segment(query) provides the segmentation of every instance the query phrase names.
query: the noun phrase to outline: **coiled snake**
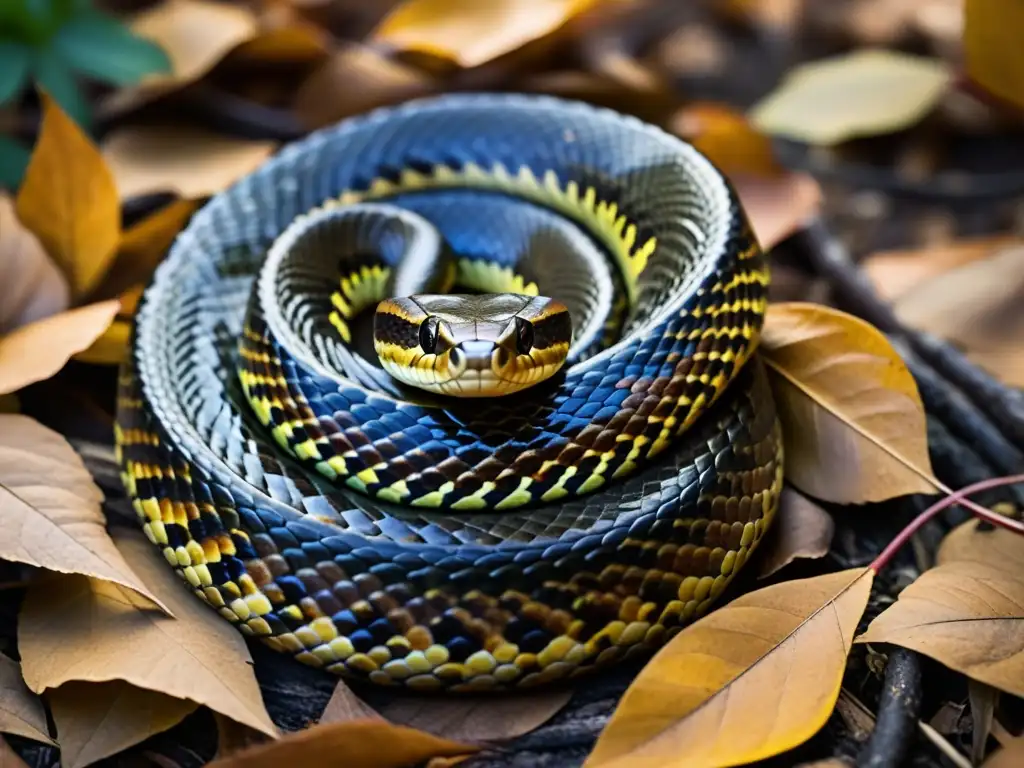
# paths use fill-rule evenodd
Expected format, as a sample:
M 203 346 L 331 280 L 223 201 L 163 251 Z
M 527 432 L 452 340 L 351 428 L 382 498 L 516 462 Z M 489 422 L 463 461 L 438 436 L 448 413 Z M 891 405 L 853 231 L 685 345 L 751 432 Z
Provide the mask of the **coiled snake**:
M 782 483 L 782 436 L 756 348 L 766 305 L 767 265 L 731 187 L 701 154 L 659 129 L 603 109 L 544 96 L 465 94 L 422 99 L 347 120 L 288 147 L 203 207 L 175 242 L 140 301 L 130 360 L 121 371 L 116 436 L 123 477 L 145 532 L 192 590 L 245 633 L 316 667 L 374 683 L 462 691 L 538 685 L 574 676 L 657 647 L 709 608 L 756 546 L 775 512 Z M 377 304 L 373 350 L 360 324 Z

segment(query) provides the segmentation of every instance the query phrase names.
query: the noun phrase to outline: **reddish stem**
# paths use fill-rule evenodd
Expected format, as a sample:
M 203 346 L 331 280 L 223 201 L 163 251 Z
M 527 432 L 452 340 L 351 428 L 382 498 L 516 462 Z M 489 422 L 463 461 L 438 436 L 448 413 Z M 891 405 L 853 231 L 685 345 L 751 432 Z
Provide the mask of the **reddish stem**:
M 875 559 L 868 567 L 877 573 L 886 566 L 895 554 L 924 524 L 948 507 L 959 504 L 972 512 L 975 516 L 993 524 L 1011 530 L 1020 535 L 1024 535 L 1024 522 L 1001 515 L 964 498 L 968 495 L 992 488 L 1024 482 L 1024 474 L 986 480 L 967 486 L 948 495 L 922 512 L 904 528 L 900 532 Z

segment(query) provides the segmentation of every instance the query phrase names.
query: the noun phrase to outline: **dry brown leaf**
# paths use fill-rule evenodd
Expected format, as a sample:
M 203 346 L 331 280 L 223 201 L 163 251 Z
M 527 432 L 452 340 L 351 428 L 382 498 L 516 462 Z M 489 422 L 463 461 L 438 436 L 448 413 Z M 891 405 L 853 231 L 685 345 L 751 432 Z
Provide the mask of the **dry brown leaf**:
M 29 565 L 64 574 L 83 574 L 124 586 L 167 610 L 163 604 L 120 555 L 105 530 L 105 521 L 100 506 L 103 496 L 78 454 L 62 436 L 25 415 L 4 413 L 0 418 L 0 529 L 5 533 L 0 539 L 0 559 Z
M 821 188 L 813 177 L 799 173 L 788 173 L 774 178 L 744 174 L 730 178 L 733 184 L 759 242 L 764 249 L 770 249 L 805 226 L 818 215 L 822 200 Z
M 38 692 L 73 681 L 100 682 L 119 680 L 166 697 L 195 702 L 273 737 L 278 734 L 265 709 L 253 671 L 251 658 L 241 633 L 182 586 L 181 582 L 160 554 L 137 530 L 116 529 L 113 539 L 125 561 L 173 611 L 174 619 L 147 608 L 134 594 L 111 583 L 79 576 L 64 581 L 60 590 L 41 584 L 30 588 L 19 617 L 18 636 L 24 677 L 31 690 Z M 149 734 L 138 732 L 139 741 Z
M 769 305 L 760 350 L 768 366 L 784 435 L 787 478 L 797 487 L 815 498 L 845 504 L 883 500 L 910 493 L 936 493 L 928 449 L 924 408 L 913 377 L 883 334 L 865 321 L 821 305 L 795 302 Z
M 787 486 L 782 491 L 779 508 L 773 525 L 761 547 L 761 554 L 758 560 L 758 578 L 766 578 L 798 558 L 819 558 L 828 553 L 834 533 L 834 520 L 824 509 L 800 493 Z
M 120 307 L 119 300 L 113 299 L 66 311 L 20 327 L 0 339 L 0 394 L 13 392 L 33 383 L 47 379 L 57 373 L 72 355 L 88 347 L 110 326 Z
M 346 768 L 405 768 L 423 763 L 433 757 L 460 756 L 478 751 L 478 747 L 443 739 L 412 729 L 394 725 L 378 719 L 369 719 L 319 725 L 287 735 L 273 743 L 238 752 L 208 764 L 208 768 L 278 768 L 280 764 L 301 765 L 337 765 Z
M 343 680 L 339 680 L 330 699 L 324 709 L 319 720 L 321 724 L 336 723 L 376 718 L 383 719 L 381 715 L 359 698 Z
M 440 700 L 417 697 L 395 697 L 377 709 L 387 720 L 400 725 L 416 728 L 434 735 L 462 742 L 476 743 L 505 741 L 530 732 L 541 726 L 565 707 L 572 697 L 572 690 L 555 690 L 546 692 L 515 694 L 499 697 L 474 697 Z
M 585 768 L 644 766 L 669 768 L 731 766 L 752 762 L 784 752 L 806 741 L 826 722 L 838 697 L 851 641 L 868 599 L 874 574 L 869 568 L 856 568 L 807 579 L 788 581 L 749 593 L 721 607 L 684 629 L 652 658 L 626 692 L 585 763 Z
M 979 765 L 983 759 L 987 742 L 994 720 L 994 712 L 1000 693 L 992 687 L 969 679 L 968 686 L 971 717 L 973 723 L 971 765 Z
M 61 752 L 61 768 L 80 768 L 121 752 L 150 736 L 167 730 L 176 725 L 199 706 L 195 702 L 171 698 L 155 692 L 137 688 L 122 681 L 110 681 L 99 683 L 68 682 L 47 694 L 57 731 Z
M 112 132 L 103 144 L 103 155 L 117 181 L 117 187 L 123 198 L 155 192 L 173 192 L 184 198 L 196 198 L 214 194 L 263 163 L 275 151 L 275 142 L 246 140 L 220 135 L 200 129 L 181 126 L 162 126 L 158 127 L 131 127 Z
M 1003 528 L 991 528 L 986 524 L 976 520 L 968 520 L 958 526 L 946 536 L 941 543 L 936 556 L 936 564 L 946 564 L 958 561 L 969 561 L 985 564 L 996 562 L 1003 564 L 1007 569 L 1017 569 L 1024 573 L 1024 537 Z
M 385 44 L 404 51 L 412 51 L 453 61 L 463 67 L 478 66 L 556 31 L 572 18 L 592 7 L 597 0 L 491 0 L 483 4 L 477 0 L 405 0 L 385 17 L 371 37 L 372 41 Z
M 908 250 L 899 250 L 879 252 L 868 257 L 860 264 L 879 296 L 886 300 L 894 300 L 929 279 L 952 269 L 989 256 L 1006 247 L 1024 244 L 1024 238 L 1014 235 L 998 235 L 962 239 L 942 246 Z
M 0 653 L 0 733 L 13 734 L 44 743 L 54 743 L 48 734 L 48 729 L 46 713 L 41 700 L 27 688 L 22 677 L 20 664 Z
M 99 283 L 114 257 L 120 234 L 121 211 L 114 179 L 94 144 L 49 95 L 42 93 L 43 116 L 39 138 L 32 153 L 16 202 L 17 218 L 34 233 L 68 279 L 74 297 L 86 295 Z
M 216 723 L 218 738 L 217 751 L 213 759 L 222 758 L 253 746 L 265 743 L 270 740 L 267 735 L 240 724 L 233 720 L 215 712 L 214 717 Z
M 981 765 L 981 768 L 1020 768 L 1024 763 L 1024 739 L 1017 739 L 1009 745 L 997 750 Z
M 12 748 L 7 743 L 3 738 L 0 738 L 0 768 L 28 768 L 28 766 Z
M 106 328 L 104 332 L 87 347 L 74 355 L 74 359 L 81 362 L 102 365 L 119 365 L 129 357 L 129 345 L 132 325 L 130 315 L 123 315 L 120 311 L 114 321 Z
M 16 215 L 13 200 L 5 193 L 0 191 L 0 287 L 0 336 L 19 326 L 39 320 L 68 308 L 70 299 L 68 285 L 61 272 L 50 258 L 36 236 L 21 224 Z
M 927 571 L 900 593 L 897 602 L 881 613 L 857 639 L 857 643 L 892 643 L 921 653 L 973 679 L 1017 696 L 1024 696 L 1024 574 L 993 558 L 988 564 L 969 560 L 956 560 L 939 565 Z
M 261 30 L 256 36 L 240 44 L 230 52 L 229 59 L 243 65 L 254 63 L 269 64 L 311 64 L 323 59 L 329 54 L 330 44 L 325 32 L 309 24 L 292 23 L 284 26 Z
M 744 174 L 773 177 L 780 175 L 785 171 L 775 159 L 771 141 L 768 137 L 754 129 L 745 116 L 726 105 L 707 102 L 696 102 L 683 108 L 671 119 L 670 126 L 671 130 L 690 143 L 707 157 L 724 173 L 729 175 Z
M 293 107 L 302 123 L 309 129 L 324 127 L 349 116 L 430 93 L 436 88 L 435 83 L 423 73 L 399 62 L 387 59 L 373 49 L 357 43 L 347 43 L 338 48 L 322 65 L 305 80 L 295 97 Z
M 963 52 L 967 74 L 972 80 L 995 96 L 1019 107 L 1024 107 L 1024 49 L 1019 44 L 1019 32 L 1024 26 L 1024 7 L 1021 3 L 1004 0 L 964 0 L 964 17 Z

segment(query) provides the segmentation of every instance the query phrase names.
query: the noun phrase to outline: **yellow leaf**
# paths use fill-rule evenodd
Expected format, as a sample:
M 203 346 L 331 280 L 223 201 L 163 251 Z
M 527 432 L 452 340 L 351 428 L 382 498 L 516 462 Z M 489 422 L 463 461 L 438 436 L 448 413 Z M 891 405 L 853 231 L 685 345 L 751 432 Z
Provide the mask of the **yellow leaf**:
M 163 609 L 168 610 L 121 556 L 106 532 L 104 518 L 100 505 L 104 497 L 79 456 L 62 436 L 23 414 L 0 414 L 0 531 L 0 560 L 23 563 L 63 574 L 83 574 L 134 590 Z
M 38 742 L 54 743 L 48 734 L 46 712 L 40 699 L 27 688 L 23 680 L 19 664 L 0 653 L 0 733 L 15 734 Z
M 154 734 L 168 730 L 194 711 L 198 706 L 195 702 L 170 698 L 158 693 L 136 688 L 120 680 L 100 683 L 68 682 L 47 694 L 57 731 L 61 752 L 61 768 L 80 768 L 121 752 Z
M 252 661 L 241 633 L 182 586 L 182 582 L 138 530 L 115 529 L 112 536 L 122 557 L 172 610 L 176 619 L 152 610 L 130 592 L 112 583 L 78 576 L 63 582 L 60 589 L 40 583 L 29 588 L 19 619 L 18 638 L 25 681 L 36 693 L 74 681 L 87 683 L 121 681 L 160 697 L 195 702 L 269 735 L 278 734 L 265 709 L 252 668 Z M 180 713 L 181 703 L 170 701 L 167 705 Z M 136 735 L 139 741 L 149 735 L 140 731 Z
M 96 146 L 47 94 L 42 93 L 43 115 L 39 138 L 34 149 L 16 200 L 17 215 L 25 226 L 32 230 L 68 279 L 74 296 L 83 296 L 95 287 L 106 271 L 115 254 L 120 234 L 120 204 L 114 180 Z
M 416 730 L 373 719 L 319 725 L 287 735 L 275 742 L 235 753 L 209 763 L 207 768 L 277 768 L 281 765 L 304 766 L 320 766 L 335 765 L 347 768 L 410 768 L 437 756 L 441 757 L 466 755 L 478 751 L 478 747 L 443 739 Z
M 117 317 L 96 340 L 85 349 L 75 354 L 74 359 L 81 362 L 102 365 L 119 365 L 127 359 L 129 354 L 129 345 L 132 326 L 130 318 Z
M 780 499 L 779 509 L 774 523 L 761 546 L 761 554 L 758 559 L 758 577 L 764 579 L 799 558 L 820 558 L 829 552 L 834 532 L 834 523 L 832 517 L 816 503 L 789 487 L 784 487 Z
M 821 188 L 813 177 L 800 173 L 787 173 L 777 177 L 768 177 L 745 174 L 734 175 L 731 180 L 761 247 L 767 250 L 801 229 L 818 215 L 822 200 Z
M 276 148 L 274 142 L 246 140 L 220 135 L 199 128 L 169 127 L 129 127 L 111 133 L 103 144 L 103 155 L 117 181 L 117 186 L 123 198 L 158 192 L 173 192 L 184 198 L 196 198 L 214 194 L 263 163 Z
M 905 647 L 927 656 L 973 679 L 1017 696 L 1024 696 L 1024 574 L 1010 563 L 992 558 L 986 563 L 969 560 L 955 560 L 941 564 L 927 571 L 900 593 L 897 602 L 881 613 L 857 639 L 857 643 L 889 643 Z
M 12 200 L 6 193 L 0 192 L 0 287 L 0 334 L 8 332 L 19 326 L 39 320 L 64 310 L 69 306 L 69 292 L 67 282 L 34 234 L 24 227 L 17 218 Z
M 164 257 L 175 239 L 200 205 L 196 200 L 178 199 L 141 220 L 123 233 L 118 249 L 118 254 L 106 278 L 98 289 L 101 299 L 121 294 L 136 285 L 148 283 L 156 267 Z
M 965 0 L 963 50 L 967 74 L 971 79 L 996 96 L 1019 106 L 1024 106 L 1024 49 L 1020 44 L 1020 32 L 1024 27 L 1024 5 L 1018 0 Z
M 868 599 L 874 572 L 863 567 L 811 578 L 784 582 L 741 596 L 684 629 L 651 659 L 624 695 L 584 765 L 588 768 L 643 766 L 650 768 L 723 768 L 753 762 L 782 753 L 806 741 L 823 726 L 835 706 L 853 636 Z
M 23 326 L 0 338 L 0 394 L 13 392 L 35 382 L 47 379 L 58 372 L 72 355 L 86 348 L 108 328 L 119 310 L 118 300 L 110 300 L 66 311 Z
M 477 0 L 406 0 L 387 15 L 372 35 L 372 41 L 389 45 L 401 50 L 418 52 L 453 61 L 463 67 L 475 67 L 517 49 L 530 42 L 554 32 L 575 16 L 592 7 L 597 0 L 490 0 L 484 3 Z
M 934 108 L 947 88 L 950 76 L 944 62 L 891 51 L 863 49 L 854 52 L 802 65 L 792 69 L 780 87 L 752 108 L 750 117 L 755 127 L 767 134 L 782 136 L 816 145 L 833 145 L 853 138 L 891 133 L 912 126 Z
M 795 302 L 769 305 L 760 349 L 769 371 L 785 444 L 787 477 L 794 485 L 815 498 L 838 503 L 865 503 L 913 493 L 935 493 L 938 481 L 934 480 L 928 452 L 924 407 L 911 373 L 882 333 L 868 323 L 845 313 L 820 305 Z
M 777 176 L 785 171 L 775 159 L 771 141 L 768 137 L 756 130 L 745 116 L 726 105 L 706 102 L 697 102 L 683 108 L 671 119 L 671 128 L 711 160 L 724 174 L 731 175 L 746 173 L 762 176 Z

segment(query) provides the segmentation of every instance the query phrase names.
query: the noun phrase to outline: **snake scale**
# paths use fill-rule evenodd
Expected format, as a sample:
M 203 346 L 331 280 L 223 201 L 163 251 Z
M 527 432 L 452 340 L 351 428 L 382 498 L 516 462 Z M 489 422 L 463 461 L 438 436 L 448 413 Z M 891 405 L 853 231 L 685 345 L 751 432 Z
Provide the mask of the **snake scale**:
M 757 348 L 767 300 L 769 265 L 728 182 L 694 147 L 649 124 L 602 108 L 548 97 L 507 94 L 448 94 L 375 110 L 310 134 L 208 201 L 178 237 L 139 302 L 130 358 L 120 370 L 116 441 L 122 476 L 144 530 L 191 590 L 244 633 L 309 664 L 352 679 L 419 690 L 476 691 L 536 686 L 570 678 L 655 649 L 708 609 L 748 558 L 773 519 L 782 485 L 782 436 Z M 492 336 L 497 363 L 480 367 L 477 396 L 514 381 L 517 391 L 473 398 L 416 386 L 445 366 L 466 368 L 465 358 L 442 348 L 476 349 L 485 341 L 458 342 L 469 328 Z M 374 307 L 377 353 L 394 358 L 388 367 L 360 346 L 360 323 Z M 422 301 L 408 295 L 439 284 L 442 288 Z

